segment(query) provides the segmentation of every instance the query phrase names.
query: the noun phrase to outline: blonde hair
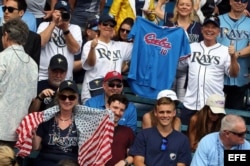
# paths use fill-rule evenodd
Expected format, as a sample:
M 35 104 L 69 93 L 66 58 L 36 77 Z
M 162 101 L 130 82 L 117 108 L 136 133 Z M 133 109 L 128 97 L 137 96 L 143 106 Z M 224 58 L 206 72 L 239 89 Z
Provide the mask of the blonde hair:
M 4 145 L 0 145 L 0 166 L 18 166 L 18 165 L 15 158 L 15 154 L 13 150 L 8 146 Z
M 170 20 L 171 22 L 176 23 L 178 19 L 179 15 L 177 11 L 177 7 L 179 3 L 180 0 L 177 0 L 175 5 L 174 8 L 173 12 L 173 16 Z M 196 13 L 194 9 L 194 1 L 192 0 L 190 0 L 192 5 L 192 10 L 189 16 L 190 19 L 193 23 L 193 21 L 197 21 L 195 17 L 196 15 Z

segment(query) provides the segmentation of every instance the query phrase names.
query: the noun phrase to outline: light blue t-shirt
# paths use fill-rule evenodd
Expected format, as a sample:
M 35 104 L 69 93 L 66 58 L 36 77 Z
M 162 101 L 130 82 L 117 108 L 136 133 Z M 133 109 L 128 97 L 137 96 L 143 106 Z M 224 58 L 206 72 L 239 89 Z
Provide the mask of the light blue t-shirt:
M 198 147 L 195 153 L 194 154 L 191 164 L 191 166 L 223 166 L 224 164 L 224 147 L 220 139 L 219 138 L 219 132 L 215 132 L 210 134 L 209 134 L 202 138 L 198 145 Z M 246 139 L 244 143 L 244 144 L 239 145 L 235 146 L 232 147 L 231 150 L 250 150 L 250 144 Z

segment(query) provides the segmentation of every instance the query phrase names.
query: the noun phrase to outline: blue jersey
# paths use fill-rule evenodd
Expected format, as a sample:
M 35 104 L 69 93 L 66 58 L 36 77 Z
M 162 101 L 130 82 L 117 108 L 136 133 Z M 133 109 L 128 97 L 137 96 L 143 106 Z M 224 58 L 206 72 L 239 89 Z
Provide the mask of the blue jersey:
M 217 39 L 218 42 L 226 46 L 229 46 L 231 42 L 233 42 L 235 47 L 235 50 L 238 51 L 248 46 L 250 41 L 250 27 L 249 29 L 250 22 L 250 18 L 243 16 L 239 19 L 236 21 L 230 18 L 228 14 L 227 13 L 219 16 L 220 22 L 220 27 L 221 31 L 220 34 Z M 240 65 L 240 70 L 237 78 L 231 78 L 227 76 L 226 75 L 224 84 L 227 85 L 231 85 L 242 86 L 248 84 L 249 80 L 248 79 L 248 70 L 250 62 L 250 58 L 248 57 L 243 57 L 245 58 L 240 57 L 239 59 L 238 57 L 238 62 Z
M 190 54 L 190 48 L 188 39 L 183 28 L 177 27 L 170 28 L 168 27 L 162 27 L 154 24 L 138 16 L 134 25 L 128 37 L 129 38 L 134 38 L 134 42 L 131 61 L 130 68 L 128 76 L 128 82 L 132 90 L 137 94 L 144 97 L 148 98 L 155 99 L 160 90 L 166 89 L 170 89 L 174 80 L 176 74 L 176 70 L 178 63 L 180 59 L 188 57 Z

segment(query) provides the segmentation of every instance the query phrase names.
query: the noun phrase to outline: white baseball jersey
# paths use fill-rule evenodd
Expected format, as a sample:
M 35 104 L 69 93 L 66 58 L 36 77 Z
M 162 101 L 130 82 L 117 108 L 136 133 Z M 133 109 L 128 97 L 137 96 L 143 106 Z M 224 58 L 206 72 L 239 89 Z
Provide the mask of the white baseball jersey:
M 86 62 L 90 49 L 90 46 L 92 41 L 89 41 L 84 45 L 82 55 L 82 60 L 83 68 L 86 70 L 82 87 L 82 91 L 81 95 L 82 101 L 84 101 L 89 98 L 91 97 L 90 94 L 88 87 L 88 83 L 93 80 L 97 78 L 103 78 L 106 74 L 107 72 L 115 70 L 121 73 L 122 62 L 130 59 L 131 57 L 131 53 L 133 45 L 132 43 L 123 42 L 117 41 L 110 41 L 109 43 L 105 43 L 99 40 L 97 45 L 95 49 L 96 59 L 96 64 L 93 66 L 89 66 Z
M 231 63 L 231 58 L 228 52 L 228 47 L 225 46 L 218 43 L 214 45 L 209 47 L 205 46 L 203 41 L 199 43 L 194 43 L 190 44 L 191 50 L 191 56 L 188 60 L 189 67 L 187 91 L 186 92 L 183 103 L 185 107 L 191 110 L 200 110 L 205 104 L 207 98 L 212 94 L 219 94 L 224 95 L 223 89 L 224 83 L 224 74 L 229 75 L 229 67 Z

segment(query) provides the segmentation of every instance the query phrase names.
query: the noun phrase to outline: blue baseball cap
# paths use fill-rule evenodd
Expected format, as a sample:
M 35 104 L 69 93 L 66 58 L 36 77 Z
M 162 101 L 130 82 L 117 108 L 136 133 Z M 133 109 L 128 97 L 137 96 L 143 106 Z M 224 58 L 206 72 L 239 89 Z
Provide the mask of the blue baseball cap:
M 57 0 L 59 1 L 55 4 L 54 9 L 54 10 L 58 10 L 62 9 L 68 12 L 69 14 L 70 10 L 70 6 L 69 3 L 63 0 Z

